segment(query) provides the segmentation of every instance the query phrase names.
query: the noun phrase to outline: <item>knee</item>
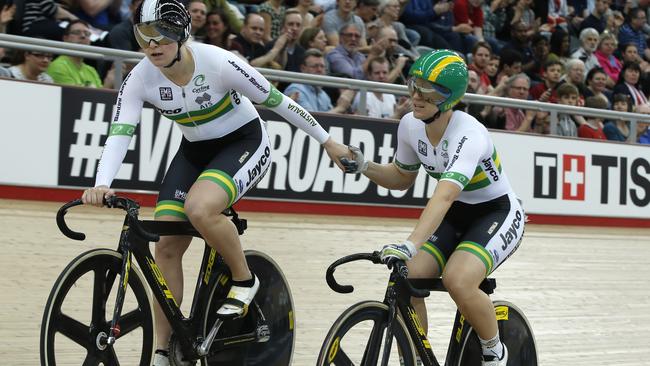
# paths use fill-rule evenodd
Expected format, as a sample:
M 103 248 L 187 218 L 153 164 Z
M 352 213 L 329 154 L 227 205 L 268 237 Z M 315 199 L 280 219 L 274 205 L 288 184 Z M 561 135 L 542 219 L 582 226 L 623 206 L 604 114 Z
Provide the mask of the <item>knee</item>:
M 445 271 L 442 277 L 443 284 L 452 298 L 455 300 L 460 300 L 467 296 L 472 290 L 473 283 L 469 277 L 465 275 L 462 271 Z
M 174 237 L 161 237 L 160 241 L 155 244 L 155 253 L 156 261 L 167 261 L 175 259 L 180 259 L 184 252 L 185 246 L 180 243 L 178 238 Z
M 219 213 L 216 207 L 210 207 L 213 206 L 202 200 L 187 200 L 184 206 L 185 213 L 191 223 L 196 226 L 201 226 L 210 216 L 214 216 Z

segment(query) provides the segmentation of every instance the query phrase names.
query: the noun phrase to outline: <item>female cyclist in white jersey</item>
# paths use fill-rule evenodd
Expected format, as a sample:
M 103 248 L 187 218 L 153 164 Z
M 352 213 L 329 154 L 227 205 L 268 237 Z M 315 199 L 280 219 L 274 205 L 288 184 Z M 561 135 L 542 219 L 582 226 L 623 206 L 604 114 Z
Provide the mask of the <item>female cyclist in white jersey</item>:
M 186 42 L 190 33 L 190 15 L 178 0 L 145 0 L 134 14 L 134 34 L 146 57 L 138 63 L 125 79 L 119 92 L 113 119 L 98 168 L 95 187 L 86 190 L 81 197 L 84 203 L 101 206 L 103 198 L 114 195 L 114 191 L 109 188 L 124 158 L 145 102 L 152 104 L 159 112 L 175 122 L 183 133 L 183 139 L 162 183 L 155 212 L 156 220 L 189 220 L 203 236 L 223 257 L 232 272 L 233 285 L 225 303 L 218 311 L 221 316 L 236 316 L 242 314 L 255 295 L 261 281 L 249 271 L 236 228 L 221 212 L 229 207 L 260 180 L 270 165 L 270 145 L 264 126 L 251 101 L 267 106 L 320 142 L 330 157 L 340 166 L 337 157 L 349 153 L 347 146 L 336 143 L 308 112 L 274 88 L 260 73 L 232 53 L 214 46 Z M 179 305 L 183 294 L 182 257 L 192 238 L 164 236 L 155 247 L 155 259 Z M 167 361 L 164 356 L 171 330 L 160 308 L 156 306 L 156 334 L 158 351 L 153 365 L 164 365 Z
M 408 84 L 414 111 L 402 117 L 398 130 L 398 146 L 392 163 L 382 164 L 365 161 L 360 149 L 350 146 L 354 160 L 340 159 L 348 172 L 362 173 L 377 184 L 390 189 L 407 189 L 414 183 L 420 166 L 424 167 L 426 173 L 438 179 L 438 183 L 411 235 L 403 243 L 386 245 L 381 249 L 382 259 L 387 263 L 399 259 L 408 261 L 410 278 L 431 278 L 442 276 L 444 285 L 461 312 L 477 331 L 483 348 L 483 365 L 506 366 L 508 356 L 506 347 L 500 342 L 494 308 L 488 296 L 479 289 L 479 283 L 517 249 L 524 229 L 524 213 L 506 177 L 497 151 L 485 127 L 470 115 L 451 109 L 464 96 L 468 82 L 467 66 L 461 57 L 451 50 L 436 50 L 420 57 L 410 69 Z M 424 299 L 412 298 L 413 303 L 426 330 L 427 325 Z

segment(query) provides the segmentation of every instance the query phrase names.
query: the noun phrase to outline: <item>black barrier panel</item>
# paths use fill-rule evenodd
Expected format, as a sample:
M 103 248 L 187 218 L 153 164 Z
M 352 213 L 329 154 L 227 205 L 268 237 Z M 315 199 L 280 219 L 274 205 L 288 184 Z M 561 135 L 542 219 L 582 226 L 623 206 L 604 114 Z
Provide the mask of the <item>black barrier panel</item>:
M 97 167 L 107 135 L 116 99 L 116 93 L 112 91 L 63 87 L 62 92 L 58 185 L 84 187 L 94 186 Z M 112 188 L 157 191 L 166 169 L 170 146 L 171 122 L 166 119 L 160 120 L 160 114 L 147 104 L 143 111 L 143 121 L 136 127 L 135 134 L 118 175 L 112 184 Z M 146 125 L 147 133 L 143 135 L 141 127 Z
M 431 192 L 436 180 L 423 174 L 417 180 L 415 185 L 407 191 L 391 191 L 376 186 L 364 177 L 343 173 L 332 163 L 324 150 L 318 143 L 271 111 L 264 108 L 258 108 L 263 119 L 268 121 L 268 130 L 271 141 L 273 162 L 265 177 L 247 196 L 258 198 L 372 205 L 423 206 Z M 97 167 L 108 130 L 116 98 L 116 92 L 64 87 L 62 93 L 61 128 L 59 160 L 59 185 L 81 187 L 94 186 Z M 177 149 L 181 136 L 179 129 L 150 106 L 146 105 L 121 169 L 111 187 L 117 189 L 157 191 L 166 169 Z M 397 122 L 350 116 L 316 113 L 315 117 L 336 140 L 359 146 L 374 162 L 390 163 L 395 152 Z

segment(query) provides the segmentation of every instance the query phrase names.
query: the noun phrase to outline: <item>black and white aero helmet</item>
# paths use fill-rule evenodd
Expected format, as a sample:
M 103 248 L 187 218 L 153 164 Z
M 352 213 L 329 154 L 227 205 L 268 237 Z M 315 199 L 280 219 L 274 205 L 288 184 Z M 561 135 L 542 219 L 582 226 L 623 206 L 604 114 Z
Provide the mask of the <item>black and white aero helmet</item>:
M 189 13 L 182 4 L 182 3 L 176 0 L 144 0 L 135 12 L 134 23 L 137 26 L 142 23 L 155 25 L 155 28 L 164 36 L 178 42 L 183 43 L 189 38 L 191 29 L 191 18 Z

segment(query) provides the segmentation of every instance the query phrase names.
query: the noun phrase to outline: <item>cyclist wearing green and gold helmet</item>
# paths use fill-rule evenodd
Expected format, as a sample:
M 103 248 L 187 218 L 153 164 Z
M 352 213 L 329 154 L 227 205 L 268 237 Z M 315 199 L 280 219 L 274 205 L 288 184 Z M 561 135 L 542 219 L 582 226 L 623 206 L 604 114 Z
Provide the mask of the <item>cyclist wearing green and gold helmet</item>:
M 418 58 L 409 71 L 408 87 L 414 111 L 402 117 L 398 128 L 396 152 L 392 163 L 382 164 L 366 161 L 360 148 L 349 146 L 354 160 L 341 159 L 347 172 L 363 174 L 377 184 L 386 188 L 406 190 L 414 184 L 421 165 L 425 173 L 437 179 L 438 183 L 411 234 L 402 243 L 386 245 L 382 249 L 382 259 L 389 264 L 398 259 L 407 261 L 410 278 L 433 278 L 442 276 L 445 286 L 461 312 L 477 331 L 483 348 L 483 366 L 505 366 L 508 358 L 507 348 L 500 342 L 494 308 L 488 296 L 479 289 L 479 284 L 517 249 L 524 231 L 524 212 L 507 178 L 498 153 L 486 128 L 473 117 L 462 111 L 454 111 L 453 107 L 463 98 L 469 82 L 466 62 L 457 53 L 447 50 L 435 50 Z M 424 329 L 428 329 L 424 300 L 413 298 L 412 302 L 418 313 Z

